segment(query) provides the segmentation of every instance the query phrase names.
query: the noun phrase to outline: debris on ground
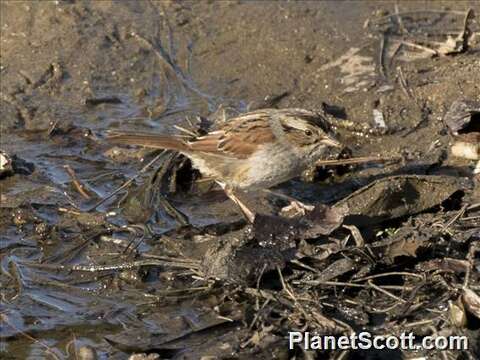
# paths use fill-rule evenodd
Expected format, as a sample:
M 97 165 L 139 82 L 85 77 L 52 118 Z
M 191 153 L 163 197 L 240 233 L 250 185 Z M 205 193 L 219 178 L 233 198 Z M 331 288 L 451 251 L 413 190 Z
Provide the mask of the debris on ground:
M 2 48 L 0 94 L 1 141 L 0 164 L 0 279 L 2 295 L 1 358 L 218 359 L 231 358 L 254 359 L 480 359 L 480 195 L 478 58 L 480 35 L 475 1 L 417 2 L 296 2 L 78 2 L 5 2 L 0 2 Z M 103 140 L 108 131 L 137 131 L 188 136 L 205 133 L 214 123 L 226 121 L 233 115 L 264 106 L 278 108 L 297 107 L 324 112 L 345 148 L 314 165 L 300 177 L 269 190 L 240 194 L 257 215 L 250 225 L 211 179 L 201 177 L 186 158 L 173 153 L 139 148 L 113 147 Z M 288 333 L 294 330 L 338 337 L 365 330 L 379 336 L 412 332 L 419 340 L 427 336 L 467 336 L 470 348 L 461 350 L 428 349 L 380 351 L 356 349 L 310 351 L 300 344 L 288 349 Z
M 470 126 L 478 131 L 480 130 L 480 102 L 476 101 L 458 100 L 452 103 L 449 109 L 445 114 L 443 119 L 448 128 L 453 134 L 457 135 L 461 131 L 467 132 L 467 130 Z

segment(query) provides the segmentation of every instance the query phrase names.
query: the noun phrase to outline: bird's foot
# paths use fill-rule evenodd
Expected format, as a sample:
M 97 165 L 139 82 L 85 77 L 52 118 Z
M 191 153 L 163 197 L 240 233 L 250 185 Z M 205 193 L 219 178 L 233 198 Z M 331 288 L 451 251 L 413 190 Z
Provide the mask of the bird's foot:
M 295 200 L 290 202 L 290 204 L 284 207 L 280 210 L 280 215 L 282 216 L 291 218 L 304 216 L 309 212 L 313 211 L 315 208 L 315 206 L 302 203 L 302 202 Z

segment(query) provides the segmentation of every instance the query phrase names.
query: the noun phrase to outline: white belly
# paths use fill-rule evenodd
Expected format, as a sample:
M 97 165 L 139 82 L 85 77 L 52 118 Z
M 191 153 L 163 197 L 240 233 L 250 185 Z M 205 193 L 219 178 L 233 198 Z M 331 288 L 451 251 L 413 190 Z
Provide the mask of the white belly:
M 294 177 L 299 176 L 306 167 L 306 160 L 298 156 L 294 153 L 290 149 L 278 144 L 272 144 L 257 151 L 253 154 L 253 158 L 245 159 L 237 159 L 211 154 L 202 153 L 202 157 L 192 153 L 184 154 L 192 160 L 193 166 L 199 170 L 204 176 L 208 176 L 227 184 L 232 187 L 246 190 L 255 189 L 268 188 L 286 181 Z M 272 154 L 275 154 L 275 160 L 272 159 Z
M 254 157 L 249 160 L 249 170 L 245 172 L 244 178 L 239 180 L 235 187 L 248 189 L 269 188 L 300 175 L 306 168 L 305 159 L 300 158 L 284 147 L 276 146 L 275 152 L 272 152 L 273 149 L 263 149 L 255 153 Z M 275 153 L 275 160 L 272 159 L 272 153 Z

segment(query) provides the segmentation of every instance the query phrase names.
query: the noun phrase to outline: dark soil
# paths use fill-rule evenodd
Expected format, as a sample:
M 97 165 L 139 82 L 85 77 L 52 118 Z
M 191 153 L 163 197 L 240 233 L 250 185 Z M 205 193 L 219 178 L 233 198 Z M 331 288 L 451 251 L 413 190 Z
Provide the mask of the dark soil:
M 479 358 L 480 278 L 480 175 L 472 170 L 479 162 L 452 156 L 450 146 L 458 138 L 444 117 L 454 102 L 468 102 L 474 109 L 480 101 L 480 7 L 478 1 L 360 1 L 282 2 L 228 1 L 1 1 L 0 6 L 0 156 L 9 162 L 0 171 L 0 206 L 1 358 L 127 358 L 132 355 L 179 359 L 240 358 L 322 359 Z M 370 156 L 401 157 L 401 162 L 316 168 L 275 190 L 317 206 L 312 213 L 293 219 L 277 216 L 286 201 L 265 193 L 242 193 L 242 199 L 259 214 L 253 225 L 246 224 L 238 210 L 214 185 L 201 179 L 182 156 L 139 148 L 116 147 L 104 140 L 109 129 L 175 134 L 176 126 L 197 128 L 237 113 L 268 107 L 297 107 L 324 112 L 346 147 L 331 158 Z M 465 351 L 369 352 L 350 351 L 312 352 L 298 347 L 288 351 L 287 335 L 299 329 L 334 335 L 366 330 L 376 334 L 467 335 L 471 347 Z M 478 117 L 474 111 L 462 113 L 462 133 L 478 133 Z M 131 182 L 112 197 L 111 193 L 131 178 Z

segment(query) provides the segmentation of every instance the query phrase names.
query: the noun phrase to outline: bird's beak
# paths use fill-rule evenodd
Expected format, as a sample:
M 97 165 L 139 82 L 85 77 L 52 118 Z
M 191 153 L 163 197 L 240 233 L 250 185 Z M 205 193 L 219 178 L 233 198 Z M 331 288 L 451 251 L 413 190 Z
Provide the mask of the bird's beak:
M 323 139 L 322 138 L 321 143 L 322 143 L 328 146 L 340 148 L 342 147 L 342 144 L 338 141 L 332 138 L 328 137 Z

